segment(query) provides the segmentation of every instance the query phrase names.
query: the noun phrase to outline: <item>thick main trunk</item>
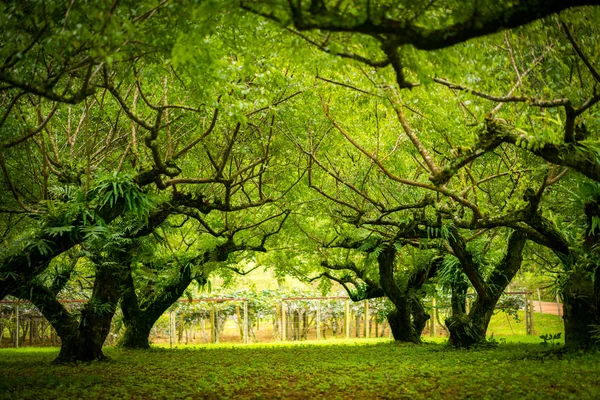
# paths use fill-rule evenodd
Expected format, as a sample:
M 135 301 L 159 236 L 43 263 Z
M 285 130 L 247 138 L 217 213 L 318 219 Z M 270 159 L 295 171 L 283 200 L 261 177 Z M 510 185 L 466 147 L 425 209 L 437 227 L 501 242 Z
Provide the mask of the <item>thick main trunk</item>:
M 125 329 L 124 333 L 119 342 L 119 346 L 131 349 L 147 349 L 150 347 L 149 338 L 150 332 L 156 320 L 146 320 L 140 317 L 132 320 L 124 320 Z
M 103 354 L 102 347 L 103 339 L 100 343 L 100 338 L 102 335 L 100 328 L 91 338 L 89 334 L 83 334 L 80 330 L 76 330 L 72 335 L 61 337 L 61 348 L 58 357 L 52 362 L 55 364 L 61 364 L 82 361 L 88 361 L 105 360 L 107 357 Z M 104 334 L 104 339 L 107 337 Z
M 586 202 L 584 211 L 587 219 L 587 226 L 582 247 L 586 256 L 581 258 L 578 263 L 570 270 L 563 287 L 564 320 L 565 336 L 565 348 L 572 350 L 585 350 L 596 349 L 600 347 L 599 339 L 594 337 L 594 332 L 600 325 L 600 260 L 600 234 L 595 226 L 595 222 L 600 218 L 600 198 L 595 197 Z
M 420 335 L 417 334 L 411 321 L 411 310 L 406 290 L 402 290 L 397 284 L 394 278 L 394 264 L 396 251 L 393 245 L 388 245 L 378 254 L 379 276 L 381 286 L 387 296 L 397 309 L 389 313 L 387 317 L 395 340 L 416 343 L 420 343 Z
M 563 288 L 563 296 L 565 339 L 565 347 L 571 350 L 586 350 L 597 349 L 599 346 L 598 339 L 593 338 L 594 326 L 598 327 L 600 324 L 599 305 L 596 300 L 598 293 L 595 293 L 595 288 L 590 276 L 582 271 L 578 271 L 570 275 Z
M 466 297 L 468 289 L 468 284 L 461 284 L 451 287 L 451 299 L 452 317 L 460 317 L 466 314 Z
M 493 313 L 494 309 L 499 297 L 498 296 L 484 302 L 479 299 L 475 301 L 468 314 L 454 315 L 445 321 L 446 326 L 450 334 L 449 339 L 449 343 L 455 347 L 464 348 L 468 348 L 472 346 L 486 341 L 486 337 L 487 329 Z
M 419 339 L 426 325 L 428 320 L 430 319 L 430 315 L 426 312 L 423 306 L 417 297 L 413 296 L 409 302 L 410 308 L 410 312 L 412 316 L 412 326 L 415 334 Z
M 146 349 L 150 347 L 149 337 L 151 330 L 155 323 L 166 310 L 181 297 L 186 289 L 191 283 L 193 278 L 191 268 L 182 266 L 176 279 L 168 286 L 162 289 L 161 293 L 150 299 L 140 302 L 136 293 L 133 279 L 130 268 L 124 280 L 124 288 L 121 303 L 121 308 L 123 312 L 123 320 L 125 328 L 124 334 L 119 341 L 119 346 L 132 349 Z
M 420 335 L 417 335 L 411 324 L 410 315 L 405 307 L 403 310 L 394 310 L 388 313 L 387 317 L 392 333 L 394 340 L 404 342 L 420 343 Z
M 494 269 L 486 281 L 479 282 L 481 287 L 477 290 L 477 297 L 468 314 L 454 315 L 446 320 L 446 325 L 450 333 L 449 342 L 454 346 L 467 348 L 486 341 L 487 329 L 497 303 L 500 297 L 519 269 L 522 262 L 522 252 L 527 239 L 525 235 L 517 231 L 513 231 L 509 238 L 506 253 L 502 260 Z M 465 255 L 460 258 L 461 263 L 471 263 L 471 269 L 478 270 L 473 262 L 473 256 L 467 252 L 463 242 L 463 246 L 454 249 L 465 251 Z M 454 245 L 462 245 L 457 240 Z
M 61 349 L 59 355 L 53 363 L 65 363 L 79 361 L 87 361 L 102 360 L 106 358 L 102 351 L 103 345 L 110 330 L 111 323 L 121 293 L 120 286 L 122 282 L 122 267 L 110 262 L 97 264 L 93 291 L 91 299 L 83 308 L 80 321 L 76 331 L 61 337 Z

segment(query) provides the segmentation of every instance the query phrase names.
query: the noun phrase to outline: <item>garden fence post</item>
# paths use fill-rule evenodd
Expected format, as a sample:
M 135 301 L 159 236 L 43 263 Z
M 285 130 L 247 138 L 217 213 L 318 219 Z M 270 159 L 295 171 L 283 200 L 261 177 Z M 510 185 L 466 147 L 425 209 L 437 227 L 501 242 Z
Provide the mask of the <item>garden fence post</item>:
M 533 296 L 531 292 L 526 292 L 525 296 L 525 300 L 526 304 L 525 305 L 526 327 L 526 331 L 527 335 L 532 335 L 533 333 Z
M 16 336 L 15 347 L 18 348 L 19 346 L 19 339 L 20 331 L 19 333 L 20 323 L 20 306 L 19 301 L 17 301 L 16 306 Z
M 173 330 L 174 320 L 173 307 L 171 307 L 169 315 L 169 340 L 170 348 L 172 348 L 173 344 Z
M 349 305 L 349 301 L 347 298 L 345 301 L 345 337 L 348 338 L 350 337 L 350 317 L 349 312 L 350 314 Z
M 539 309 L 539 313 L 543 313 L 542 304 L 541 299 L 540 290 L 538 287 L 537 292 L 538 301 Z
M 249 333 L 249 325 L 248 306 L 248 301 L 244 299 L 244 343 L 248 345 L 249 339 L 248 337 Z
M 218 341 L 217 329 L 216 324 L 217 326 L 217 320 L 216 307 L 214 303 L 214 301 L 211 306 L 211 342 L 213 343 L 217 343 Z
M 526 293 L 524 294 L 525 304 L 525 310 L 524 308 L 525 314 L 525 320 L 526 334 L 529 335 L 529 321 L 528 302 L 528 298 Z
M 321 330 L 321 300 L 319 300 L 317 301 L 316 320 L 316 339 L 319 340 L 321 335 L 320 328 Z
M 435 295 L 432 299 L 432 312 L 431 323 L 430 336 L 436 336 L 436 315 L 437 311 L 436 304 L 436 300 Z
M 533 294 L 531 291 L 530 294 L 529 294 L 531 307 L 530 312 L 530 327 L 531 335 L 535 334 L 534 333 L 534 311 Z
M 559 318 L 562 316 L 561 311 L 561 307 L 560 305 L 558 293 L 557 292 L 555 299 L 556 297 L 557 311 Z
M 286 323 L 286 304 L 284 299 L 282 302 L 281 311 L 282 315 L 281 322 L 282 333 L 281 338 L 282 336 L 282 341 L 286 341 L 287 328 Z
M 365 300 L 364 311 L 364 318 L 365 334 L 365 338 L 369 338 L 369 330 L 370 326 L 369 315 L 369 301 L 367 300 Z

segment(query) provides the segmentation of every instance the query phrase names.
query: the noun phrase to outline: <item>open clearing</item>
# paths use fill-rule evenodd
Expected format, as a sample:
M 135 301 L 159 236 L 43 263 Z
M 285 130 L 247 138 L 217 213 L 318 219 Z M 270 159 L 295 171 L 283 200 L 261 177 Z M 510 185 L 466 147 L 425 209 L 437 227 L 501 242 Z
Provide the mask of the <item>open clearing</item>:
M 454 399 L 462 398 L 577 399 L 597 399 L 600 393 L 600 354 L 562 356 L 548 353 L 549 347 L 541 346 L 539 338 L 518 336 L 508 340 L 522 343 L 500 341 L 499 347 L 493 349 L 455 350 L 441 343 L 426 343 L 422 345 L 400 345 L 386 340 L 374 339 L 357 342 L 343 340 L 305 344 L 222 345 L 173 349 L 155 348 L 149 351 L 128 351 L 107 347 L 111 361 L 62 366 L 49 365 L 57 354 L 57 349 L 44 348 L 0 349 L 0 399 L 146 399 L 261 398 L 367 398 Z

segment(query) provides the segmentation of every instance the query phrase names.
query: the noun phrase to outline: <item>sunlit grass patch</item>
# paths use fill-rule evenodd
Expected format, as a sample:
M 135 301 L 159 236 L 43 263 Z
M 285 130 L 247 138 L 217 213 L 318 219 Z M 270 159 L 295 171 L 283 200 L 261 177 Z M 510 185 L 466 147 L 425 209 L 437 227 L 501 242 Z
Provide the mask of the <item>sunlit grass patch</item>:
M 67 399 L 128 398 L 153 399 L 176 398 L 387 398 L 435 399 L 474 398 L 595 398 L 600 391 L 600 381 L 596 378 L 600 371 L 599 354 L 559 356 L 545 353 L 549 348 L 539 345 L 540 339 L 535 343 L 500 343 L 496 349 L 455 350 L 446 345 L 429 341 L 423 345 L 401 344 L 379 339 L 363 340 L 341 340 L 313 343 L 298 343 L 201 346 L 172 349 L 157 347 L 149 351 L 138 351 L 106 348 L 111 361 L 61 366 L 49 365 L 57 350 L 51 349 L 0 350 L 0 399 Z

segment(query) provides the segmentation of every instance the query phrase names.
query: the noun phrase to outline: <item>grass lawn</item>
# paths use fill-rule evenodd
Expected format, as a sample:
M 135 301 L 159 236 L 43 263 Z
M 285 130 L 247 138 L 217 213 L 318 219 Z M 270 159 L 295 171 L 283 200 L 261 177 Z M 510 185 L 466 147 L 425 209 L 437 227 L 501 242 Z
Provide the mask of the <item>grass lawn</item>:
M 518 322 L 512 317 L 508 316 L 504 313 L 500 312 L 494 315 L 491 320 L 487 332 L 488 336 L 501 337 L 509 337 L 513 335 L 526 335 L 525 315 L 523 311 L 518 311 L 519 320 Z M 534 313 L 533 323 L 534 327 L 535 339 L 539 341 L 539 335 L 562 333 L 564 329 L 563 319 L 557 315 Z
M 57 354 L 57 349 L 42 348 L 0 349 L 0 399 L 143 399 L 262 398 L 367 398 L 450 399 L 462 398 L 535 399 L 592 399 L 600 397 L 600 354 L 556 356 L 542 353 L 548 349 L 539 344 L 538 338 L 534 343 L 501 343 L 496 349 L 454 350 L 441 343 L 426 343 L 422 345 L 399 345 L 387 340 L 375 339 L 356 341 L 342 340 L 296 344 L 218 345 L 172 349 L 157 348 L 147 351 L 128 351 L 112 348 L 105 349 L 111 361 L 54 367 L 50 362 Z M 514 336 L 511 340 L 520 340 L 522 336 Z

